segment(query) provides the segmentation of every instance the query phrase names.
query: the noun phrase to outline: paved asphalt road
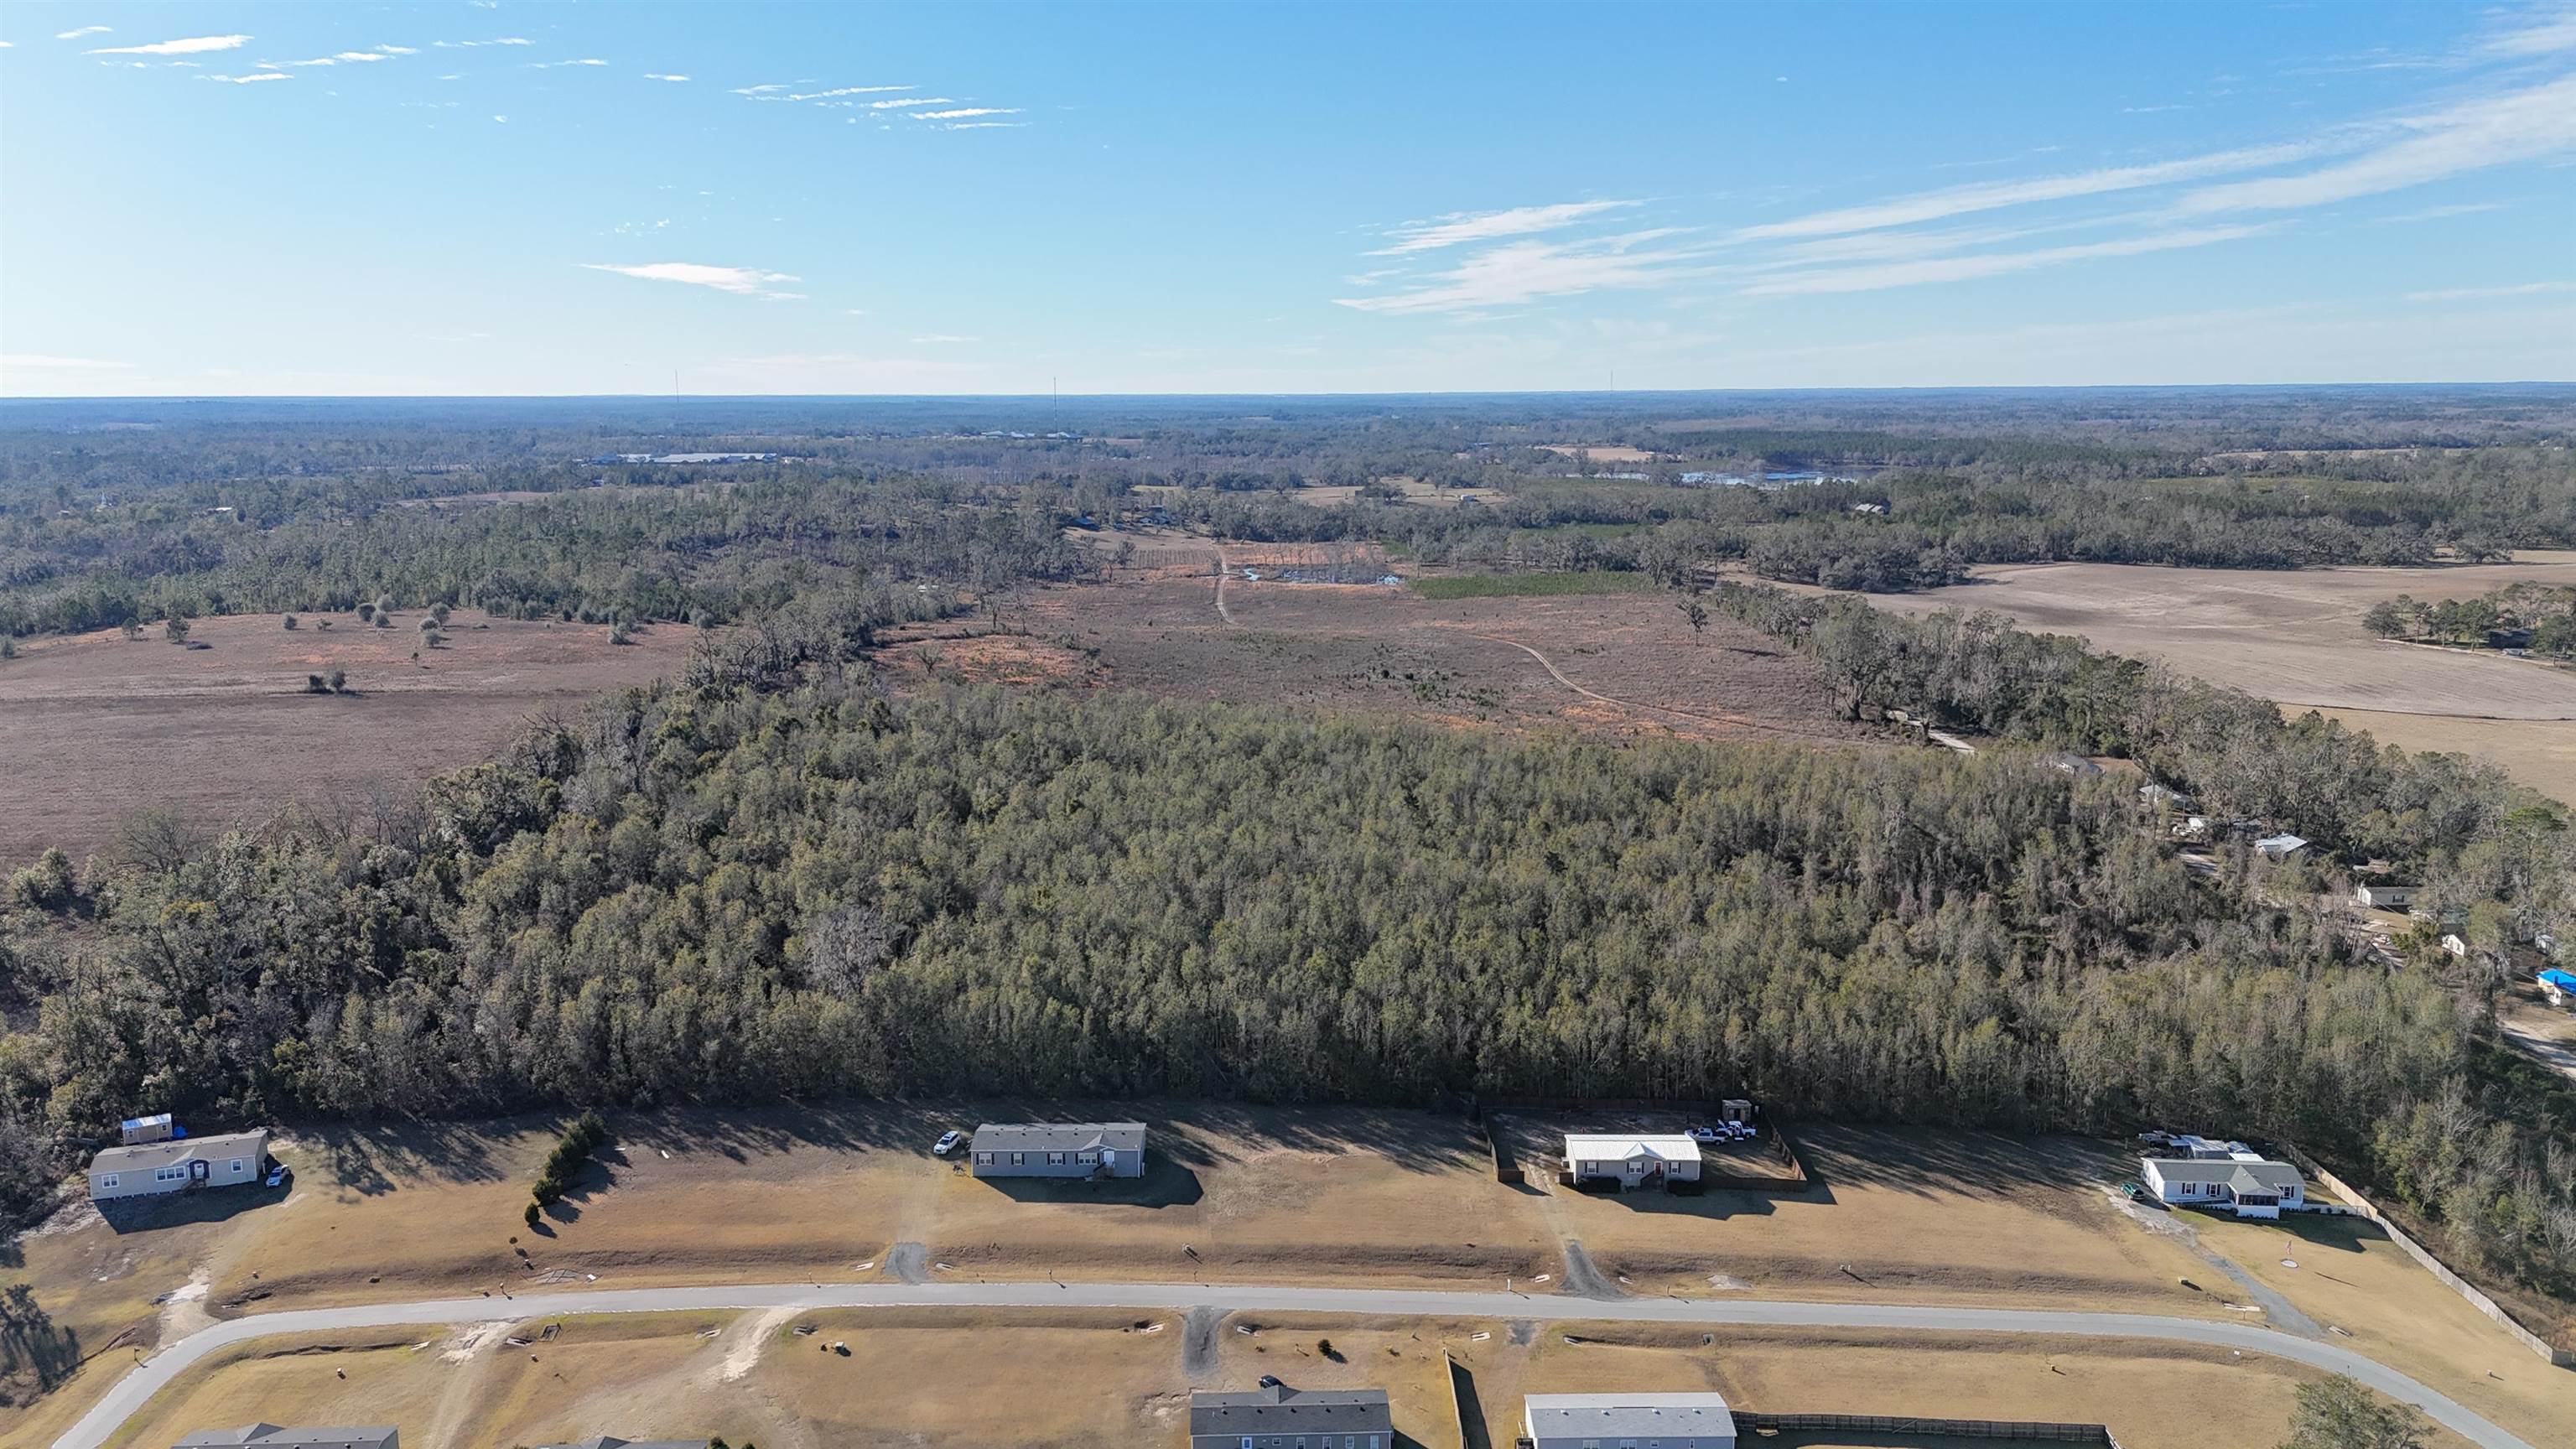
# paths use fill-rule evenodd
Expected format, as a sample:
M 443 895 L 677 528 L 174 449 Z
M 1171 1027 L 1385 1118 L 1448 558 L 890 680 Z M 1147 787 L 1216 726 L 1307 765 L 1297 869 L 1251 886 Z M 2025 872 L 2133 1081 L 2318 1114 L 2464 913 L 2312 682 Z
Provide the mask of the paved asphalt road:
M 1562 1295 L 1209 1285 L 1018 1283 L 842 1285 L 782 1284 L 581 1291 L 272 1312 L 223 1321 L 166 1347 L 133 1371 L 54 1444 L 56 1449 L 102 1449 L 117 1428 L 185 1369 L 221 1349 L 265 1336 L 302 1332 L 524 1320 L 571 1314 L 715 1309 L 1070 1306 L 1141 1310 L 1216 1310 L 1420 1317 L 1633 1321 L 1718 1326 L 1778 1326 L 2030 1333 L 2178 1340 L 2285 1358 L 2344 1375 L 2409 1404 L 2485 1449 L 2535 1449 L 2532 1445 L 2411 1379 L 2347 1349 L 2249 1325 L 2144 1315 L 1827 1303 L 1686 1300 L 1671 1298 L 1586 1299 Z

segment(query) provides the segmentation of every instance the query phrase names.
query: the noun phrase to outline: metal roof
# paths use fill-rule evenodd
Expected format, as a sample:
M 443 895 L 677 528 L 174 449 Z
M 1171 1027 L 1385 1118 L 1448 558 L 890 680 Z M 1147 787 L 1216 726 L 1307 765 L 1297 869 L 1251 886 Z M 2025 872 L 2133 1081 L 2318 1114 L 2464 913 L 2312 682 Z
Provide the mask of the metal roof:
M 397 1442 L 397 1428 L 390 1426 L 310 1428 L 282 1427 L 262 1422 L 230 1429 L 197 1431 L 177 1441 L 173 1449 L 215 1449 L 219 1446 L 257 1446 L 261 1449 L 393 1449 Z
M 1640 1156 L 1667 1161 L 1699 1161 L 1702 1156 L 1698 1142 L 1683 1134 L 1569 1134 L 1565 1135 L 1565 1153 L 1569 1159 L 1625 1161 Z
M 1301 1391 L 1280 1384 L 1250 1391 L 1193 1391 L 1190 1402 L 1190 1432 L 1193 1437 L 1205 1436 L 1299 1432 L 1392 1432 L 1388 1393 L 1381 1389 Z
M 1630 1437 L 1664 1435 L 1732 1435 L 1736 1427 L 1723 1396 L 1715 1392 L 1680 1392 L 1676 1393 L 1617 1393 L 1533 1394 L 1524 1396 L 1527 1426 L 1537 1436 Z
M 142 1171 L 202 1158 L 210 1160 L 233 1156 L 255 1156 L 263 1151 L 268 1134 L 265 1128 L 239 1133 L 104 1148 L 97 1153 L 89 1170 L 96 1172 Z
M 1141 1152 L 1147 1128 L 1140 1122 L 1056 1123 L 980 1124 L 973 1135 L 974 1152 L 1085 1151 L 1108 1149 Z
M 2271 1161 L 2248 1162 L 2230 1159 L 2142 1159 L 2142 1164 L 2165 1181 L 2229 1185 L 2232 1190 L 2282 1193 L 2299 1186 L 2303 1182 L 2297 1169 L 2289 1164 Z

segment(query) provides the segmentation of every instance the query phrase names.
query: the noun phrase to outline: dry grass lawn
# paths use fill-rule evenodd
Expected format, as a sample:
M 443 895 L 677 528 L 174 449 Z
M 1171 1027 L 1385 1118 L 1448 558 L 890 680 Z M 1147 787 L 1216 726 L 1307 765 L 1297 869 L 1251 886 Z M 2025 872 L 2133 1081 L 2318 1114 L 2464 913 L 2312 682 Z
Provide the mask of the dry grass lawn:
M 0 717 L 6 717 L 13 788 L 0 793 L 0 866 L 58 844 L 77 858 L 108 841 L 121 818 L 147 805 L 172 805 L 202 828 L 257 822 L 289 802 L 322 812 L 362 805 L 377 788 L 407 789 L 433 774 L 488 758 L 538 713 L 573 710 L 604 691 L 676 671 L 696 631 L 668 624 L 637 632 L 630 646 L 612 646 L 605 626 L 491 619 L 471 610 L 454 613 L 444 646 L 421 648 L 416 613 L 405 611 L 386 630 L 369 627 L 350 615 L 307 615 L 292 633 L 272 614 L 196 620 L 189 638 L 206 650 L 168 644 L 156 624 L 131 643 L 114 631 L 33 641 L 0 670 Z M 353 696 L 309 695 L 305 679 L 335 667 L 345 670 Z
M 2275 1360 L 2159 1343 L 1782 1330 L 1718 1331 L 1580 1322 L 1232 1317 L 1201 1323 L 1196 1353 L 1177 1315 L 1028 1310 L 792 1312 L 566 1319 L 543 1338 L 544 1321 L 264 1341 L 193 1371 L 128 1424 L 122 1444 L 159 1445 L 196 1426 L 248 1421 L 397 1423 L 412 1449 L 463 1449 L 569 1440 L 598 1433 L 755 1441 L 773 1449 L 1045 1449 L 1178 1441 L 1191 1388 L 1244 1388 L 1270 1373 L 1299 1388 L 1378 1387 L 1389 1391 L 1398 1431 L 1423 1449 L 1464 1449 L 1452 1408 L 1450 1360 L 1465 1368 L 1466 1405 L 1491 1445 L 1512 1442 L 1524 1392 L 1717 1389 L 1738 1405 L 1770 1409 L 2105 1422 L 2133 1449 L 2199 1449 L 2210 1423 L 2176 1405 L 2221 1405 L 2242 1442 L 2268 1444 L 2284 1432 L 2295 1386 L 2311 1374 Z M 1946 1442 L 1813 1434 L 1766 1441 L 1816 1449 L 1864 1444 L 1950 1449 Z M 0 1443 L 42 1442 L 14 1425 Z
M 2475 719 L 2456 716 L 2400 714 L 2335 708 L 2321 712 L 2354 730 L 2366 731 L 2382 742 L 2411 750 L 2462 753 L 2495 764 L 2519 782 L 2569 804 L 2576 804 L 2576 721 Z

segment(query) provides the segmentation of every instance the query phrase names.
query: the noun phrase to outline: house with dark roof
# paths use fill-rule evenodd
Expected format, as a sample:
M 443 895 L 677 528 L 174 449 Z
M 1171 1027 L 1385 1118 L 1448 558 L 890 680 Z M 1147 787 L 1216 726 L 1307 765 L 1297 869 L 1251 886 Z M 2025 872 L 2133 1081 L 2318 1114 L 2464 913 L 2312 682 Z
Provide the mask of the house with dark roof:
M 101 1201 L 183 1191 L 196 1187 L 223 1187 L 258 1183 L 266 1170 L 268 1133 L 265 1129 L 203 1137 L 178 1137 L 101 1149 L 87 1171 L 91 1199 Z
M 1382 1389 L 1300 1391 L 1274 1382 L 1256 1390 L 1240 1392 L 1194 1391 L 1190 1397 L 1190 1449 L 1395 1449 L 1389 1395 Z
M 979 1124 L 973 1135 L 968 1164 L 975 1177 L 1137 1178 L 1143 1175 L 1146 1127 L 1140 1122 L 1064 1123 Z
M 173 1449 L 398 1449 L 398 1430 L 391 1426 L 313 1428 L 283 1427 L 262 1422 L 229 1429 L 197 1431 L 175 1442 Z
M 2297 1169 L 2289 1164 L 2265 1160 L 2249 1152 L 2216 1159 L 2141 1158 L 2143 1183 L 2168 1206 L 2191 1206 L 2231 1212 L 2239 1218 L 2277 1219 L 2284 1209 L 2298 1210 L 2304 1207 L 2303 1182 Z

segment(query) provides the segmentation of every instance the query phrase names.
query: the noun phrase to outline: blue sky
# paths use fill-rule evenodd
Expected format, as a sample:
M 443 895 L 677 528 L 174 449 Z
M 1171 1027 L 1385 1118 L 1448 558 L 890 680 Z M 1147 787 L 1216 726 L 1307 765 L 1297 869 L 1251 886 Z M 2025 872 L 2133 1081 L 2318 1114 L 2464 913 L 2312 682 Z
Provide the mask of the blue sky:
M 41 395 L 666 393 L 802 393 L 1238 392 L 2570 379 L 2576 361 L 2576 7 L 2406 4 L 992 5 L 11 3 L 0 29 L 0 394 Z

